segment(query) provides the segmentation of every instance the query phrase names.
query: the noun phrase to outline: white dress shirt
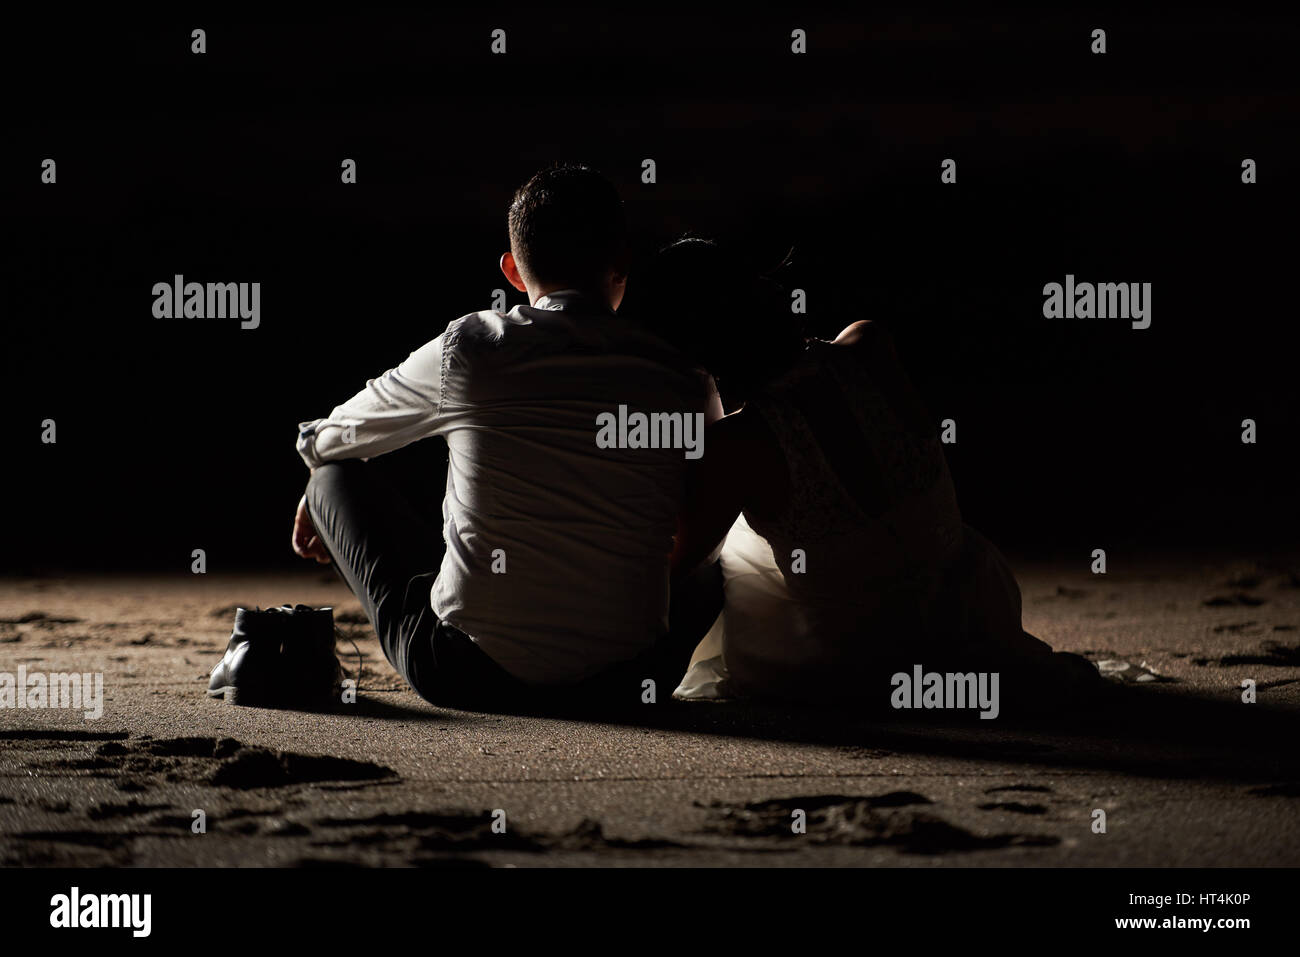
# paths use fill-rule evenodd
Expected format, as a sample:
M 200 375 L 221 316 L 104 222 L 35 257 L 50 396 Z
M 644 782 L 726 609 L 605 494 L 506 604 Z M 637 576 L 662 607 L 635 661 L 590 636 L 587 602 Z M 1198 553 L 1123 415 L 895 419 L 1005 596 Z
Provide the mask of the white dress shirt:
M 678 353 L 643 327 L 576 291 L 563 291 L 502 313 L 483 311 L 464 316 L 323 419 L 301 423 L 297 449 L 308 465 L 379 455 L 436 433 L 448 441 L 449 464 L 442 510 L 446 550 L 430 599 L 435 614 L 466 633 L 509 674 L 538 685 L 582 679 L 644 650 L 667 631 L 669 561 L 687 458 L 682 448 L 602 448 L 597 444 L 598 417 L 620 408 L 648 413 L 705 414 L 710 422 L 722 414 L 709 377 L 686 366 Z

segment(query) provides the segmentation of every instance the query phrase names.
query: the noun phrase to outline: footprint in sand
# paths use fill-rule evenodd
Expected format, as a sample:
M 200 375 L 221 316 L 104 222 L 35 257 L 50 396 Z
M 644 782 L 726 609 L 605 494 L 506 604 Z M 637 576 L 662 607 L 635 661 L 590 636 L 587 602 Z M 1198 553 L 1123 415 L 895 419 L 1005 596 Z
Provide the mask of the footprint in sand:
M 72 617 L 62 617 L 50 615 L 39 611 L 33 611 L 17 617 L 9 618 L 0 618 L 0 624 L 14 625 L 23 624 L 33 624 L 39 627 L 47 627 L 64 624 L 80 623 L 83 619 Z
M 1259 665 L 1273 667 L 1300 667 L 1300 645 L 1287 645 L 1274 641 L 1266 641 L 1261 643 L 1258 653 L 1225 655 L 1220 657 L 1197 657 L 1192 659 L 1194 664 L 1201 666 L 1213 664 L 1226 667 L 1245 665 Z
M 1300 782 L 1287 782 L 1281 784 L 1252 788 L 1247 793 L 1252 796 L 1261 797 L 1300 797 Z
M 993 802 L 976 805 L 980 810 L 993 811 L 1003 811 L 1031 815 L 1041 815 L 1047 813 L 1048 808 L 1041 804 L 1030 804 L 1019 802 L 1009 801 L 1007 802 Z
M 1225 666 L 1244 665 L 1260 665 L 1280 667 L 1300 667 L 1300 645 L 1287 645 L 1274 641 L 1266 641 L 1261 644 L 1259 653 L 1255 654 L 1222 656 L 1218 663 Z
M 1257 607 L 1266 603 L 1266 599 L 1256 597 L 1243 592 L 1239 592 L 1231 596 L 1218 596 L 1207 599 L 1201 603 L 1206 607 Z
M 397 772 L 380 764 L 325 755 L 313 755 L 248 746 L 233 738 L 185 737 L 166 739 L 139 738 L 130 741 L 126 732 L 51 731 L 47 732 L 0 732 L 0 738 L 72 741 L 103 741 L 90 757 L 59 759 L 51 767 L 73 771 L 91 771 L 93 776 L 113 779 L 121 791 L 144 791 L 161 784 L 180 782 L 207 783 L 232 789 L 277 788 L 290 785 L 329 782 L 379 782 L 398 778 Z
M 1263 629 L 1256 621 L 1246 621 L 1248 622 L 1230 623 L 1216 626 L 1211 630 L 1217 634 L 1227 633 L 1228 634 L 1236 634 L 1245 633 L 1252 630 L 1258 633 L 1262 633 Z
M 1061 843 L 1054 835 L 1021 833 L 978 834 L 949 822 L 931 810 L 917 809 L 916 805 L 933 805 L 927 797 L 913 792 L 892 792 L 877 796 L 809 795 L 738 804 L 719 802 L 709 805 L 712 814 L 704 830 L 731 836 L 779 840 L 792 836 L 791 823 L 795 810 L 806 813 L 806 832 L 797 838 L 817 844 L 859 846 L 895 846 L 901 853 L 933 855 L 1026 846 L 1050 847 Z

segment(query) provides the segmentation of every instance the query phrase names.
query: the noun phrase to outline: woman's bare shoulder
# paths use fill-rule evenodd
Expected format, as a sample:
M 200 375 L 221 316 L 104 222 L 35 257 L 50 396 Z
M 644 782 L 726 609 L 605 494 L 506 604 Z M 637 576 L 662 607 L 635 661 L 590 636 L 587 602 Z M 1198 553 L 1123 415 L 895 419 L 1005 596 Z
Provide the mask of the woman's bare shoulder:
M 854 346 L 882 340 L 886 334 L 884 328 L 877 323 L 866 319 L 856 321 L 844 328 L 832 342 L 837 345 Z
M 870 366 L 889 365 L 898 363 L 894 343 L 885 326 L 870 320 L 859 320 L 846 327 L 833 342 L 834 346 L 848 349 L 851 355 Z

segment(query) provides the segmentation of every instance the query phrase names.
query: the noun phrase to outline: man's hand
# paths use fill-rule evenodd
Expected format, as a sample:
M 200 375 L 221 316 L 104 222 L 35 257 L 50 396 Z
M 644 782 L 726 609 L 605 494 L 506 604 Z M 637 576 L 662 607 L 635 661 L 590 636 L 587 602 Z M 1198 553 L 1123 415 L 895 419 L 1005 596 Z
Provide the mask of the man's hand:
M 304 558 L 311 558 L 320 564 L 331 564 L 330 555 L 317 534 L 307 508 L 307 502 L 305 494 L 298 504 L 293 527 L 292 544 L 294 552 Z

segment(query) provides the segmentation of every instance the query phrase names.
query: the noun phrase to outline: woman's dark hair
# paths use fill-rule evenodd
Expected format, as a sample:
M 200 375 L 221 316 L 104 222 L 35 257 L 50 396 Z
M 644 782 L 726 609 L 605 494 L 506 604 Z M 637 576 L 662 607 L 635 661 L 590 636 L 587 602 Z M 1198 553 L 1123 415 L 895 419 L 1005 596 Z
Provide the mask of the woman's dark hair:
M 738 404 L 790 368 L 798 359 L 805 342 L 802 328 L 790 310 L 788 293 L 728 248 L 710 239 L 683 238 L 661 249 L 640 277 L 636 312 L 644 322 L 714 376 L 728 405 Z

